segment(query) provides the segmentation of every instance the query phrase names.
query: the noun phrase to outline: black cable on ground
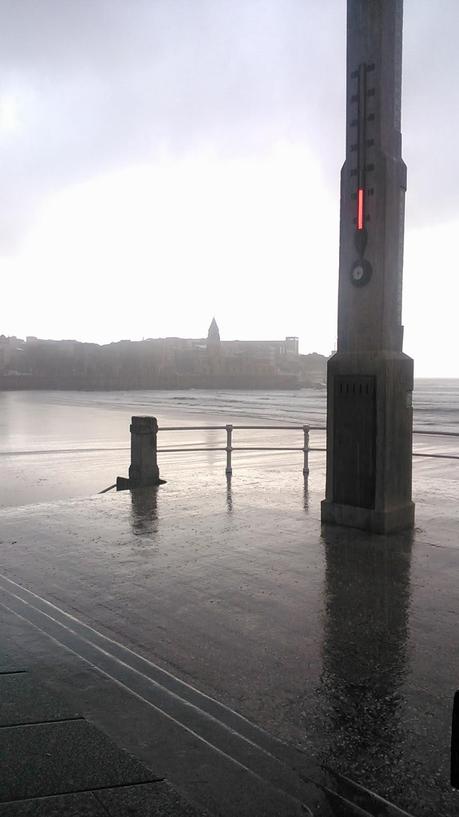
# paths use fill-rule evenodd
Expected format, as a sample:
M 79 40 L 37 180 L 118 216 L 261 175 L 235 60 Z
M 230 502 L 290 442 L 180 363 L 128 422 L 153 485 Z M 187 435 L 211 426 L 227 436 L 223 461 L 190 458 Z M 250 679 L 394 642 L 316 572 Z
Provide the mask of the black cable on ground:
M 99 492 L 97 493 L 101 494 L 105 493 L 116 487 L 116 483 L 114 483 L 114 484 Z

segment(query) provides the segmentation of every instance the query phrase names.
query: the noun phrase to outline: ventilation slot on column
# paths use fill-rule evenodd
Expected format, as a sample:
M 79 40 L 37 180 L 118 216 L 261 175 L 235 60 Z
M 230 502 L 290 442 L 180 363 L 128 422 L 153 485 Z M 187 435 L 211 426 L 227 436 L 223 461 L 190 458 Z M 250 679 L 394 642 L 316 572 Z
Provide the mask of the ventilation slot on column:
M 375 492 L 375 454 L 376 432 L 376 384 L 374 376 L 351 376 L 335 376 L 334 385 L 334 499 L 336 503 L 365 508 L 373 508 Z

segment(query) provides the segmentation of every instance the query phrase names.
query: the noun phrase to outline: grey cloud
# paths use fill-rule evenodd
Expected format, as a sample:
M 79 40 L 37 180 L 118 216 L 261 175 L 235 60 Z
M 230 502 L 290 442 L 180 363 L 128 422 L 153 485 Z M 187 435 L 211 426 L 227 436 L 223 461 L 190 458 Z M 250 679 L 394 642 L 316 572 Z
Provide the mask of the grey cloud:
M 50 191 L 109 170 L 151 160 L 163 146 L 178 154 L 209 145 L 223 154 L 247 154 L 264 151 L 277 139 L 305 142 L 321 161 L 327 183 L 336 188 L 344 147 L 345 0 L 86 0 L 4 0 L 0 4 L 0 94 L 17 93 L 24 125 L 14 139 L 5 139 L 2 145 L 3 228 L 0 239 L 3 250 L 20 238 L 39 199 Z M 431 191 L 440 176 L 444 179 L 434 217 L 444 217 L 457 211 L 458 164 L 451 165 L 451 150 L 459 131 L 456 39 L 459 14 L 455 0 L 406 0 L 405 17 L 404 145 L 410 172 L 410 212 L 419 222 L 431 214 Z

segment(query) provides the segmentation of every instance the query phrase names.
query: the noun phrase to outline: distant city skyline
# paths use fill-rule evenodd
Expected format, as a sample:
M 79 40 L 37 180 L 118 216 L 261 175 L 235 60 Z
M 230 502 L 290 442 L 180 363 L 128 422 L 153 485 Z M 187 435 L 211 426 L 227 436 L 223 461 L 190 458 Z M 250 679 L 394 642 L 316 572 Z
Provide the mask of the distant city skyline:
M 291 336 L 280 339 L 222 339 L 216 321 L 213 317 L 206 333 L 197 338 L 168 337 L 164 338 L 149 338 L 139 342 L 124 340 L 104 345 L 81 343 L 72 339 L 56 340 L 27 336 L 25 340 L 0 335 L 0 390 L 45 389 L 136 389 L 163 388 L 295 389 L 303 387 L 321 388 L 325 385 L 327 357 L 315 354 L 303 356 L 299 354 L 298 338 Z
M 147 340 L 168 339 L 201 340 L 206 340 L 210 337 L 214 336 L 223 341 L 244 340 L 254 341 L 263 340 L 272 340 L 283 341 L 288 339 L 298 341 L 298 336 L 286 335 L 282 338 L 253 338 L 228 338 L 224 336 L 220 336 L 220 331 L 215 316 L 213 316 L 206 331 L 191 337 L 180 335 L 148 336 L 134 339 L 128 338 L 118 338 L 107 343 L 131 342 L 135 342 Z M 24 335 L 13 334 L 8 336 L 0 332 L 0 338 L 5 338 L 10 340 L 15 337 L 22 340 L 63 341 L 82 343 L 97 343 L 97 341 L 88 340 L 74 337 L 53 338 L 49 337 L 32 335 L 28 333 Z
M 104 343 L 146 337 L 200 337 L 214 314 L 225 339 L 257 339 L 299 336 L 301 353 L 329 354 L 336 345 L 339 203 L 339 170 L 344 159 L 345 51 L 345 0 L 266 0 L 262 3 L 239 0 L 196 0 L 192 7 L 183 0 L 139 0 L 129 6 L 122 0 L 95 0 L 91 3 L 24 0 L 21 4 L 9 4 L 0 30 L 0 149 L 3 156 L 0 249 L 3 289 L 0 334 Z M 403 154 L 408 167 L 403 314 L 405 329 L 404 350 L 415 359 L 415 376 L 459 377 L 456 357 L 457 335 L 459 200 L 459 160 L 454 149 L 459 135 L 459 54 L 456 48 L 459 14 L 456 0 L 405 0 L 403 91 Z

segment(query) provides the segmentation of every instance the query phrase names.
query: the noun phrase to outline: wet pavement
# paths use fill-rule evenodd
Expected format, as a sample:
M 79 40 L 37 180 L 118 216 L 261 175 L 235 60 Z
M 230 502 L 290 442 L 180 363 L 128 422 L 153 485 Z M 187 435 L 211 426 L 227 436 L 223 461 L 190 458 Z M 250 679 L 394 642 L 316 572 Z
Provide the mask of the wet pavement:
M 10 652 L 5 652 L 5 632 L 2 630 L 2 645 L 0 651 L 0 816 L 7 817 L 119 817 L 145 817 L 146 813 L 174 817 L 209 817 L 201 809 L 197 810 L 180 796 L 168 783 L 126 752 L 121 750 L 105 735 L 51 689 L 44 685 L 34 672 L 28 672 L 16 655 L 22 654 L 21 638 L 9 644 Z
M 311 781 L 310 802 L 323 815 L 314 782 L 323 786 L 321 763 L 419 817 L 457 814 L 459 795 L 449 787 L 449 748 L 453 692 L 459 685 L 459 511 L 457 506 L 458 462 L 416 459 L 414 466 L 417 530 L 388 538 L 320 526 L 320 501 L 323 495 L 324 457 L 318 453 L 311 455 L 311 476 L 306 487 L 297 461 L 286 455 L 261 457 L 236 471 L 228 484 L 219 463 L 173 465 L 161 474 L 169 481 L 158 489 L 7 509 L 0 512 L 1 565 L 0 594 L 4 631 L 21 644 L 52 686 L 76 702 L 80 710 L 119 744 L 165 775 L 188 796 L 217 814 L 250 814 L 248 802 L 261 795 L 253 781 L 244 785 L 213 767 L 209 746 L 222 753 L 225 740 L 218 731 L 224 723 L 228 755 L 263 780 L 277 779 L 278 769 L 261 766 L 260 758 L 242 756 L 242 744 L 230 742 L 227 730 L 264 729 L 270 756 L 300 748 L 305 780 Z M 168 728 L 162 720 L 153 727 L 162 740 L 160 751 L 140 700 L 151 699 L 142 685 L 129 693 L 140 680 L 157 688 L 152 704 L 163 711 L 185 699 L 184 708 L 168 710 Z M 183 681 L 197 691 L 196 710 L 208 714 L 192 723 Z M 212 711 L 214 733 L 203 730 L 209 716 L 205 695 L 229 709 Z M 278 779 L 275 790 L 294 792 L 295 782 Z M 205 738 L 207 749 L 197 749 L 191 732 Z M 382 804 L 367 813 L 389 814 L 387 805 Z M 240 714 L 251 722 L 247 727 L 231 720 Z M 289 756 L 289 768 L 300 763 Z

